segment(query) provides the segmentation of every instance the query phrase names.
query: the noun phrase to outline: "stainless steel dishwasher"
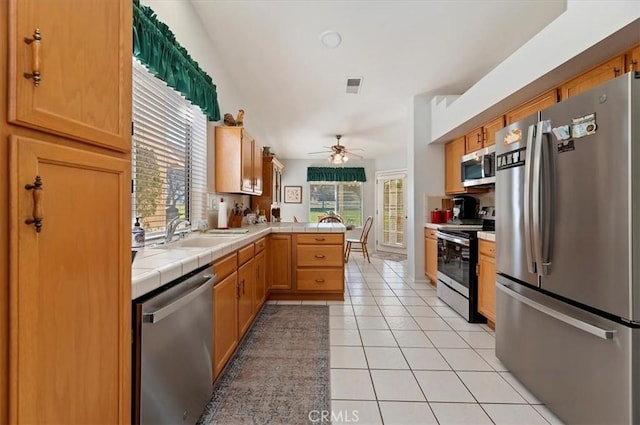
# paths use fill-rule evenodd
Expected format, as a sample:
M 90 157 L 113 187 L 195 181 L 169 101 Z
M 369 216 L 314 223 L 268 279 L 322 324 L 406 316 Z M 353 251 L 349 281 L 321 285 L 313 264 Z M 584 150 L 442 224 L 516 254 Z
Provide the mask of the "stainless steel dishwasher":
M 190 273 L 156 291 L 133 302 L 134 332 L 133 367 L 133 423 L 148 424 L 169 424 L 196 423 L 212 394 L 213 294 L 212 288 L 215 278 L 213 267 L 207 266 Z

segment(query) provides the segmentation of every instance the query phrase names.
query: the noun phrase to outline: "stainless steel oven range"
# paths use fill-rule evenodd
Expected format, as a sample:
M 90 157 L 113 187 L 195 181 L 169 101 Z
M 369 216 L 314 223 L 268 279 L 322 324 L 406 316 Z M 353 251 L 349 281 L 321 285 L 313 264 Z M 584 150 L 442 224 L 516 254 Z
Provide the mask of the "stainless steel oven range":
M 478 287 L 476 272 L 476 267 L 478 259 L 478 253 L 477 230 L 481 230 L 481 226 L 463 226 L 467 229 L 471 228 L 474 230 L 461 230 L 459 226 L 452 225 L 441 227 L 436 234 L 438 238 L 437 296 L 469 322 L 474 323 L 485 323 L 487 319 L 478 312 Z

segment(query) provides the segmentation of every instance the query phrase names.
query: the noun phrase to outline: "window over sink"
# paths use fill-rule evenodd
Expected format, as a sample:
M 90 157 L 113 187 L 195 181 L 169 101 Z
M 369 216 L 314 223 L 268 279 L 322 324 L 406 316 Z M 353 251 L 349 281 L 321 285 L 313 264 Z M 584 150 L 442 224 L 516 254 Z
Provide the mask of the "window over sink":
M 199 107 L 193 105 L 180 94 L 150 73 L 141 63 L 133 59 L 133 124 L 132 147 L 132 218 L 143 217 L 141 221 L 148 234 L 165 231 L 167 222 L 178 215 L 182 218 L 187 218 L 194 226 L 198 220 L 206 218 L 206 138 L 207 120 Z

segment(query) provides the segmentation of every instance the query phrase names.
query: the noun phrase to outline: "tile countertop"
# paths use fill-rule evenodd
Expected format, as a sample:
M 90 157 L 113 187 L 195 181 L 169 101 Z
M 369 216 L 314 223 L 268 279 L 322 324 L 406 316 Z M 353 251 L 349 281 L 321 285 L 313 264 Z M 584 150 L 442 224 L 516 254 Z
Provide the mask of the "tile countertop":
M 199 238 L 211 238 L 216 240 L 208 247 L 192 247 L 176 246 L 176 248 L 168 248 L 169 245 L 149 246 L 139 250 L 132 265 L 132 300 L 152 291 L 198 268 L 208 264 L 246 245 L 271 233 L 278 233 L 333 232 L 344 233 L 346 229 L 344 225 L 339 223 L 270 223 L 265 225 L 256 225 L 246 226 L 248 232 L 244 234 L 231 234 L 222 236 L 218 234 L 205 234 L 193 233 L 184 240 Z M 175 245 L 179 245 L 180 241 L 175 241 Z
M 481 239 L 489 241 L 495 242 L 495 231 L 479 231 L 478 234 L 478 238 Z

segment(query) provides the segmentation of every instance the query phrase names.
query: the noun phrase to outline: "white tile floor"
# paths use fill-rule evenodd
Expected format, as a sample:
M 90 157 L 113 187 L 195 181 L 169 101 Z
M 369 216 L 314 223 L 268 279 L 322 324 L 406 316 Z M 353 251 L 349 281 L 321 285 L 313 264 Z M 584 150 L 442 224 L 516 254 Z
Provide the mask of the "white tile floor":
M 330 332 L 332 423 L 401 425 L 402 424 L 562 424 L 559 420 L 515 379 L 495 356 L 494 332 L 486 325 L 470 324 L 437 298 L 435 290 L 431 285 L 409 279 L 405 263 L 371 258 L 371 265 L 356 255 L 347 263 L 345 273 L 346 289 L 345 302 L 327 302 L 330 306 Z

